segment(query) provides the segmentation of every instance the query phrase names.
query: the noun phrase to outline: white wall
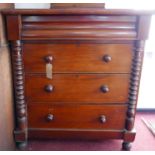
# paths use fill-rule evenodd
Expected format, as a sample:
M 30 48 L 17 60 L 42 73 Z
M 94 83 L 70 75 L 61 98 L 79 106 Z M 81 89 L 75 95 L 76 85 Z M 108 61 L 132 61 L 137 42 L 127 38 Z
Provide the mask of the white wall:
M 15 3 L 15 8 L 20 8 L 18 9 L 23 8 L 27 8 L 31 9 L 35 8 L 35 9 L 48 8 L 46 9 L 50 8 L 50 4 L 48 3 Z
M 62 3 L 66 2 L 73 3 L 101 3 L 105 2 L 106 4 L 106 8 L 121 8 L 126 9 L 124 8 L 133 9 L 153 9 L 155 8 L 154 5 L 154 0 L 142 0 L 144 1 L 137 0 L 37 0 L 36 2 L 38 3 L 20 3 L 20 0 L 19 3 L 15 3 L 15 7 L 18 8 L 22 8 L 20 7 L 27 8 L 45 8 L 43 7 L 49 8 L 49 3 L 55 3 L 59 2 Z M 27 2 L 32 2 L 29 0 L 21 0 L 24 2 L 26 1 Z M 46 3 L 44 2 L 46 1 Z

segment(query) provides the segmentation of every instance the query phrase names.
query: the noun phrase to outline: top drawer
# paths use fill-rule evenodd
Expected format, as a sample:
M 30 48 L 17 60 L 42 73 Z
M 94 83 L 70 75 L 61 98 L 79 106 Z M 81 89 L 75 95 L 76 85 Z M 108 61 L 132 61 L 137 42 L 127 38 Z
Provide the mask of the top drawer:
M 25 43 L 23 46 L 24 63 L 25 71 L 29 73 L 37 72 L 40 73 L 45 73 L 46 71 L 46 63 L 50 63 L 45 59 L 49 57 L 53 59 L 49 62 L 53 65 L 53 73 L 79 73 L 77 72 L 84 73 L 130 73 L 131 68 L 131 64 L 133 52 L 133 48 L 132 44 L 54 44 L 46 43 L 42 44 Z
M 50 40 L 54 39 L 63 40 L 73 39 L 78 40 L 111 40 L 135 40 L 137 35 L 136 30 L 136 23 L 137 19 L 136 16 L 114 15 L 53 15 L 39 16 L 35 15 L 31 16 L 23 16 L 22 19 L 22 39 L 25 40 Z

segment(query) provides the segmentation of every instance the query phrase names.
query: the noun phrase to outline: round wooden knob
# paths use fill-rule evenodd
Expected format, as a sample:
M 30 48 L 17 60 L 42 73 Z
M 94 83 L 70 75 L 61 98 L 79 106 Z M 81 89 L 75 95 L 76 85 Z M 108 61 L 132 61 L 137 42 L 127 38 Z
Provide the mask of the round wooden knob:
M 105 123 L 106 121 L 106 116 L 105 115 L 101 115 L 100 118 L 99 118 L 101 123 Z
M 46 118 L 48 122 L 49 121 L 52 121 L 54 119 L 54 115 L 52 114 L 48 114 Z
M 53 90 L 53 86 L 51 85 L 46 85 L 45 87 L 45 91 L 48 92 L 52 92 Z
M 103 93 L 105 93 L 109 92 L 109 89 L 107 85 L 102 85 L 104 86 L 100 86 L 102 87 L 100 88 Z
M 109 62 L 112 60 L 111 56 L 107 55 L 104 55 L 103 58 L 104 62 L 108 63 Z
M 47 63 L 51 63 L 53 59 L 53 57 L 51 56 L 48 56 L 44 57 L 45 62 Z

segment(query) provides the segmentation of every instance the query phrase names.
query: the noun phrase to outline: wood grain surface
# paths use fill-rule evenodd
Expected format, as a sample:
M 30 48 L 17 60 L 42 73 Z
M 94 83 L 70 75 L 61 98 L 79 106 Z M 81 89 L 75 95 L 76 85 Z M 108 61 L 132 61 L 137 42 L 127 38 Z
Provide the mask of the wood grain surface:
M 28 104 L 29 122 L 29 128 L 62 128 L 83 129 L 103 129 L 101 130 L 108 129 L 115 129 L 120 130 L 124 129 L 125 122 L 125 118 L 127 107 L 126 105 L 112 105 L 106 106 L 100 105 L 96 106 L 92 105 L 85 105 L 77 106 L 79 105 L 74 106 L 58 105 L 53 106 L 44 104 L 40 104 L 36 105 Z M 48 114 L 52 114 L 53 116 L 53 120 L 48 122 L 47 118 Z M 101 122 L 100 118 L 103 114 L 107 120 L 103 123 Z
M 44 43 L 39 44 L 27 43 L 23 45 L 23 55 L 24 60 L 25 72 L 32 73 L 44 73 L 46 72 L 45 67 L 47 62 L 45 61 L 45 57 L 50 55 L 53 59 L 51 63 L 53 66 L 53 73 L 73 73 L 77 72 L 84 73 L 90 73 L 88 72 L 95 73 L 130 73 L 131 71 L 131 64 L 133 53 L 133 48 L 132 44 L 77 44 L 56 44 Z M 103 57 L 107 55 L 111 57 L 111 61 L 107 62 L 106 62 Z
M 127 74 L 120 75 L 118 74 L 109 75 L 111 74 L 103 75 L 105 74 L 54 74 L 52 79 L 47 79 L 45 75 L 39 75 L 41 76 L 33 75 L 26 75 L 25 80 L 26 93 L 26 97 L 28 101 L 35 101 L 42 102 L 40 101 L 52 102 L 71 102 L 98 103 L 124 103 L 128 101 L 128 96 L 129 82 L 130 76 Z M 53 90 L 50 92 L 46 92 L 45 88 L 48 84 L 53 86 Z M 101 87 L 105 85 L 109 88 L 109 92 L 106 93 L 102 92 Z

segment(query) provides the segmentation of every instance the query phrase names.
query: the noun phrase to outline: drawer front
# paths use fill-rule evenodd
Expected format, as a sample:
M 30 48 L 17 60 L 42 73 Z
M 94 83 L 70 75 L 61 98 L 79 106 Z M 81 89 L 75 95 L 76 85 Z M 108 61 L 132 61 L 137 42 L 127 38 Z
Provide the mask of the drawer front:
M 45 67 L 47 63 L 51 63 L 53 67 L 53 72 L 56 73 L 67 73 L 82 72 L 107 73 L 130 73 L 131 68 L 132 54 L 133 56 L 132 44 L 77 44 L 29 44 L 25 43 L 23 46 L 24 62 L 25 71 L 28 72 L 37 72 L 42 73 L 46 72 L 46 67 Z M 48 62 L 48 58 L 52 58 L 49 60 Z
M 23 41 L 24 40 L 51 40 L 55 39 L 60 40 L 105 40 L 135 40 L 137 35 L 136 30 L 136 23 L 137 19 L 136 16 L 120 15 L 59 15 L 61 14 L 57 15 L 52 14 L 54 15 L 45 15 L 47 16 L 41 15 L 27 15 L 22 16 L 22 29 L 21 33 Z
M 127 74 L 121 74 L 123 75 L 117 74 L 53 74 L 53 79 L 51 80 L 46 78 L 45 75 L 26 75 L 26 81 L 25 79 L 26 89 L 26 94 L 27 100 L 33 101 L 37 101 L 37 102 L 41 101 L 46 102 L 44 101 L 51 102 L 75 102 L 96 103 L 123 103 L 127 102 L 128 97 L 129 79 L 129 75 Z
M 76 129 L 81 128 L 89 129 L 87 128 L 96 129 L 124 129 L 125 123 L 126 114 L 127 106 L 125 105 L 110 105 L 106 106 L 98 105 L 99 106 L 91 105 L 72 106 L 56 105 L 54 106 L 46 105 L 44 103 L 36 105 L 28 104 L 28 124 L 29 128 L 72 128 Z

